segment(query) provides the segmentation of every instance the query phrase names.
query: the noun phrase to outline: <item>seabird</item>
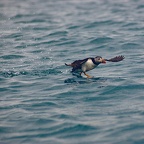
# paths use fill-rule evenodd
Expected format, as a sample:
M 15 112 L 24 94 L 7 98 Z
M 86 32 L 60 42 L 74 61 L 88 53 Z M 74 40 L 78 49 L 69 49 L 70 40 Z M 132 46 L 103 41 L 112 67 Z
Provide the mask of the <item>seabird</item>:
M 71 66 L 72 68 L 72 73 L 79 73 L 81 75 L 83 72 L 85 76 L 86 75 L 87 78 L 92 78 L 91 76 L 86 73 L 86 72 L 91 70 L 95 68 L 100 64 L 102 63 L 104 64 L 107 62 L 105 61 L 113 62 L 117 62 L 121 61 L 126 57 L 122 56 L 117 56 L 113 58 L 109 59 L 105 59 L 100 56 L 96 56 L 96 57 L 93 58 L 93 57 L 86 58 L 82 60 L 77 60 L 70 64 L 67 64 L 65 63 L 66 66 Z

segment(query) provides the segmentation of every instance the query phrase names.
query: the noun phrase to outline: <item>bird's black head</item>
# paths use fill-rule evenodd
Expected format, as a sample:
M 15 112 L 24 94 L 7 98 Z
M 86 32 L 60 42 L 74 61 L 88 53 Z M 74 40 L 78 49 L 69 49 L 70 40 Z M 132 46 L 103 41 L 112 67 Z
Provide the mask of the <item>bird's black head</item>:
M 102 63 L 106 63 L 105 59 L 104 59 L 100 56 L 96 56 L 94 59 L 95 63 L 99 64 Z

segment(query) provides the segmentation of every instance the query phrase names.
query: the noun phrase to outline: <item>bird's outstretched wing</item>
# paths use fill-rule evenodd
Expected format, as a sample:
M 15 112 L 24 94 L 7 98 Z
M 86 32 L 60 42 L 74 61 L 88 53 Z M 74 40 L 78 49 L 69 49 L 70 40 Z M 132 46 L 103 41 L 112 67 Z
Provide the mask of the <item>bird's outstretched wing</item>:
M 82 64 L 86 62 L 89 58 L 88 58 L 81 60 L 77 60 L 70 64 L 66 64 L 64 65 L 73 67 L 72 71 L 74 71 L 78 69 L 81 69 Z
M 81 68 L 82 64 L 86 62 L 89 58 L 88 58 L 81 60 L 77 60 L 72 63 L 71 62 L 71 66 L 74 68 L 72 69 L 77 69 Z
M 122 56 L 117 56 L 113 58 L 109 59 L 104 59 L 107 61 L 113 62 L 117 62 L 122 61 L 125 57 L 121 55 Z

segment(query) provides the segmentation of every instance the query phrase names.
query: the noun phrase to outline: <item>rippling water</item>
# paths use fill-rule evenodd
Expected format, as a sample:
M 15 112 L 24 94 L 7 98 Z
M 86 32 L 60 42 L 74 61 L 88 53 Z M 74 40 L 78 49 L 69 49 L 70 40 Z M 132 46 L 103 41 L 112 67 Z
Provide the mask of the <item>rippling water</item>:
M 143 45 L 144 37 L 144 5 L 143 0 L 122 0 L 118 1 L 108 0 L 47 0 L 12 0 L 0 0 L 0 84 L 0 144 L 88 144 L 144 144 L 144 49 Z M 70 69 L 64 65 L 65 62 L 70 63 L 77 59 L 82 59 L 88 57 L 93 57 L 99 55 L 106 58 L 111 58 L 117 55 L 125 55 L 125 60 L 118 63 L 108 63 L 105 65 L 101 65 L 97 68 L 89 72 L 87 72 L 95 78 L 89 79 L 82 77 L 77 77 L 71 74 Z

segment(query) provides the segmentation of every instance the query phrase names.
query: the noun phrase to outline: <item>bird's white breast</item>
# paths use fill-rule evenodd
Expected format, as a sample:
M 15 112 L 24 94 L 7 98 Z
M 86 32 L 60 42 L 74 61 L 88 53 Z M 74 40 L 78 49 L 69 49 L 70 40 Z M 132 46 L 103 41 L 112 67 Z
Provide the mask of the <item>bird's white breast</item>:
M 86 72 L 87 71 L 94 69 L 96 66 L 91 59 L 88 59 L 82 66 L 82 71 Z

